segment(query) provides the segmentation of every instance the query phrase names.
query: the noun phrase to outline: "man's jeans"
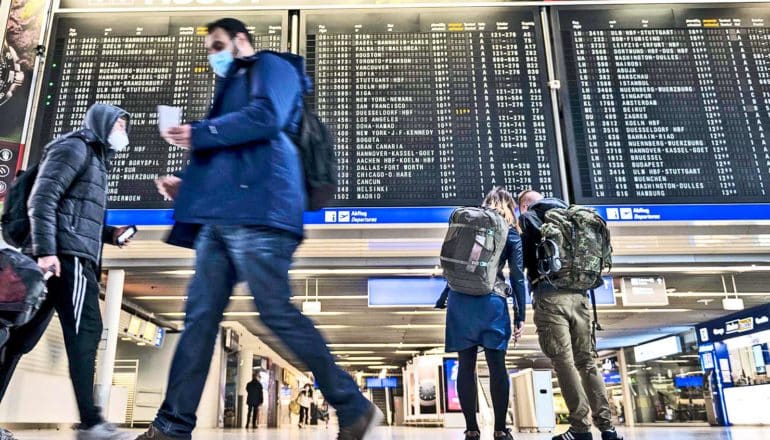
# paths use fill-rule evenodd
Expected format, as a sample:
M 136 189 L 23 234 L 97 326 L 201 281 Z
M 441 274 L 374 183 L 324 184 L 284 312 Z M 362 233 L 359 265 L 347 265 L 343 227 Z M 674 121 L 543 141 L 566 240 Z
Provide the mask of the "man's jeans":
M 314 323 L 290 303 L 291 293 L 288 274 L 293 254 L 300 242 L 299 238 L 290 233 L 271 228 L 255 226 L 203 226 L 196 241 L 196 271 L 188 289 L 185 326 L 172 363 L 166 397 L 154 423 L 157 428 L 170 437 L 189 439 L 196 424 L 196 413 L 208 373 L 220 322 L 236 281 L 245 281 L 249 286 L 262 321 L 313 373 L 322 393 L 337 410 L 341 426 L 351 425 L 364 415 L 369 405 L 352 378 L 335 364 L 323 338 L 315 328 Z
M 572 430 L 579 433 L 590 432 L 591 426 L 589 414 L 593 415 L 593 422 L 602 432 L 612 429 L 610 408 L 603 378 L 596 367 L 596 355 L 590 301 L 585 294 L 573 292 L 557 292 L 543 293 L 536 290 L 533 301 L 534 317 L 541 349 L 551 359 L 563 395 L 570 413 L 569 418 Z

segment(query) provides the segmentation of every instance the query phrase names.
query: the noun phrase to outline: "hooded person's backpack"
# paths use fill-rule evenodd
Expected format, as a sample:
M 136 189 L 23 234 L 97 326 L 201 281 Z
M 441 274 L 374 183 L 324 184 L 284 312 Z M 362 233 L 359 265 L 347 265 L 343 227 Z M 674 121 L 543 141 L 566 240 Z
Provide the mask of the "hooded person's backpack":
M 9 244 L 17 248 L 23 248 L 27 246 L 30 237 L 31 229 L 28 213 L 28 201 L 37 178 L 40 162 L 18 173 L 5 198 L 1 220 L 3 239 Z M 83 175 L 90 164 L 92 148 L 88 146 L 86 160 L 76 175 L 76 179 Z M 80 132 L 75 132 L 65 137 L 77 137 L 87 143 L 88 141 L 85 135 Z M 59 137 L 54 143 L 64 139 Z
M 474 207 L 464 207 L 454 211 L 450 217 L 449 228 L 442 246 L 440 259 L 444 274 L 451 289 L 460 293 L 478 296 L 486 295 L 496 291 L 497 272 L 501 257 L 505 247 L 509 231 L 509 227 L 504 218 L 494 209 Z
M 536 253 L 540 280 L 546 280 L 556 288 L 583 291 L 595 289 L 603 284 L 602 273 L 612 267 L 612 250 L 610 232 L 605 221 L 595 210 L 581 206 L 573 205 L 568 208 L 554 208 L 547 211 L 540 231 L 542 238 L 536 249 Z

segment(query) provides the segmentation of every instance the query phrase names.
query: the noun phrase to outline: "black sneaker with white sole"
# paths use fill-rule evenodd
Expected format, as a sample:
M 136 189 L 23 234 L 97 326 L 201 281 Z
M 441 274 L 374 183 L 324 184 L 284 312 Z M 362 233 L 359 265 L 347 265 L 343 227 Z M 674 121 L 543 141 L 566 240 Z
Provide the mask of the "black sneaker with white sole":
M 345 427 L 340 427 L 340 431 L 336 440 L 363 440 L 370 432 L 373 428 L 380 425 L 384 418 L 383 414 L 376 406 L 372 404 L 364 415 L 353 424 Z
M 584 433 L 579 433 L 575 432 L 570 429 L 570 430 L 562 434 L 553 437 L 552 440 L 593 440 L 592 434 L 590 432 Z
M 602 440 L 623 440 L 623 437 L 617 433 L 617 432 L 614 427 L 612 430 L 603 431 L 602 434 Z

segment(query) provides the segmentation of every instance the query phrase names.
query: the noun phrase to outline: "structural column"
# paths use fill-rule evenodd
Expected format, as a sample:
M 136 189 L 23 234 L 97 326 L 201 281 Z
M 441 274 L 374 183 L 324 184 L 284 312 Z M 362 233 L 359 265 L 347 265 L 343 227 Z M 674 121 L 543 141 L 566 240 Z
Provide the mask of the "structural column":
M 633 405 L 632 395 L 630 383 L 630 377 L 628 373 L 628 366 L 624 348 L 618 349 L 619 368 L 621 379 L 621 383 L 623 395 L 623 401 L 625 421 L 625 426 L 633 428 L 635 425 L 635 418 L 636 414 Z
M 116 357 L 120 318 L 125 276 L 125 270 L 109 270 L 108 275 L 105 298 L 105 304 L 103 316 L 103 330 L 102 339 L 98 353 L 98 361 L 96 375 L 96 400 L 105 415 L 109 413 L 109 403 Z

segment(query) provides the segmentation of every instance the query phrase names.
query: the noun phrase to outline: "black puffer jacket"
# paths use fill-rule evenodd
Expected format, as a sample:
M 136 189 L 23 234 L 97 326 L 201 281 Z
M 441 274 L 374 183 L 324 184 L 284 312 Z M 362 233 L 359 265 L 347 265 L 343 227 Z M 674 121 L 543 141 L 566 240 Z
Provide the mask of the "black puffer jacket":
M 107 139 L 114 125 L 120 117 L 129 117 L 125 111 L 116 107 L 97 103 L 87 112 L 83 130 L 63 136 L 47 145 L 42 157 L 37 179 L 28 202 L 28 210 L 31 228 L 32 254 L 37 257 L 56 255 L 73 255 L 99 263 L 103 242 L 112 243 L 114 229 L 104 226 L 107 201 L 107 173 L 112 152 L 109 148 Z

